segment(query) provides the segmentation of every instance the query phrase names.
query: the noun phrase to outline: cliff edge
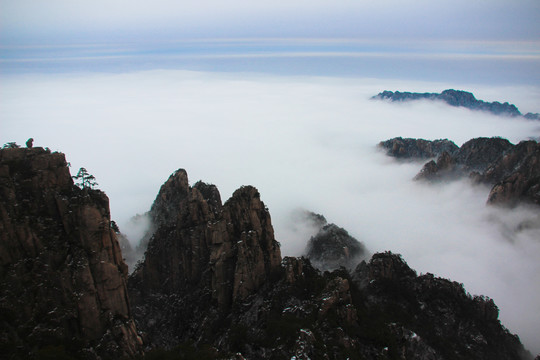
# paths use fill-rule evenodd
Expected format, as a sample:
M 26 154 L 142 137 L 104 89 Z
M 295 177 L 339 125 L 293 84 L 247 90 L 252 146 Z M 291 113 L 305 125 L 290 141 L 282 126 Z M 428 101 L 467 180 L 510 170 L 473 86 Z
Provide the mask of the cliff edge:
M 51 152 L 42 148 L 7 148 L 0 150 L 0 341 L 0 356 L 7 358 L 27 358 L 48 355 L 96 358 L 103 356 L 132 357 L 139 353 L 142 347 L 132 317 L 127 291 L 127 272 L 115 234 L 111 227 L 108 198 L 102 191 L 81 189 L 74 185 L 64 154 Z

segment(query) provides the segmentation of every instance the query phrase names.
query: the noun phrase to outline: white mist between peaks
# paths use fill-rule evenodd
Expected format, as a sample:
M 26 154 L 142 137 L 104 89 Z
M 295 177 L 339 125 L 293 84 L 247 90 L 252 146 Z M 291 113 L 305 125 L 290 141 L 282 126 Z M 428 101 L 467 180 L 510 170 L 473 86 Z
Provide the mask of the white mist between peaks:
M 364 243 L 371 252 L 390 250 L 401 254 L 410 266 L 420 273 L 430 272 L 465 284 L 466 291 L 492 297 L 500 308 L 501 322 L 518 335 L 531 351 L 540 352 L 536 337 L 540 330 L 540 284 L 536 279 L 540 269 L 540 223 L 538 210 L 524 208 L 508 211 L 485 206 L 489 188 L 471 184 L 465 180 L 444 184 L 430 185 L 412 181 L 423 162 L 400 162 L 386 156 L 376 149 L 377 142 L 398 136 L 431 139 L 449 138 L 459 145 L 474 137 L 502 136 L 514 143 L 540 136 L 540 123 L 521 119 L 500 117 L 434 102 L 392 103 L 368 99 L 382 90 L 437 92 L 450 88 L 472 91 L 479 99 L 514 102 L 522 111 L 533 111 L 540 92 L 537 88 L 506 87 L 492 88 L 467 85 L 382 80 L 298 77 L 276 77 L 236 74 L 217 74 L 177 71 L 150 71 L 126 74 L 13 76 L 0 83 L 0 113 L 2 117 L 2 141 L 23 144 L 29 136 L 35 139 L 35 146 L 46 146 L 65 153 L 73 172 L 84 166 L 97 180 L 110 199 L 112 217 L 131 238 L 141 236 L 142 230 L 128 224 L 131 216 L 147 212 L 162 185 L 177 168 L 186 168 L 191 184 L 199 180 L 217 185 L 224 202 L 241 185 L 252 185 L 258 188 L 271 213 L 277 240 L 281 242 L 283 255 L 301 255 L 314 229 L 293 226 L 291 211 L 301 208 L 319 213 Z M 531 225 L 527 228 L 519 227 L 525 221 Z

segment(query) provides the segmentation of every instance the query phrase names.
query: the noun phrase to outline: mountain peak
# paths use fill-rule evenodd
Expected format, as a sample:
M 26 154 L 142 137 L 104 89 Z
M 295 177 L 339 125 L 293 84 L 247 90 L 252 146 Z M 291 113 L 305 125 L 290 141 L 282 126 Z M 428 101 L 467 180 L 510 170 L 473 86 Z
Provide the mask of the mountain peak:
M 512 116 L 523 116 L 516 106 L 507 102 L 501 103 L 497 101 L 491 102 L 486 102 L 482 100 L 477 100 L 475 96 L 470 92 L 460 90 L 448 89 L 438 93 L 420 93 L 392 91 L 386 90 L 372 97 L 372 99 L 386 100 L 394 102 L 401 102 L 419 100 L 433 100 L 442 101 L 451 106 L 458 107 L 464 107 L 473 110 L 485 111 L 497 115 Z M 528 113 L 524 117 L 528 119 L 537 119 L 537 114 Z

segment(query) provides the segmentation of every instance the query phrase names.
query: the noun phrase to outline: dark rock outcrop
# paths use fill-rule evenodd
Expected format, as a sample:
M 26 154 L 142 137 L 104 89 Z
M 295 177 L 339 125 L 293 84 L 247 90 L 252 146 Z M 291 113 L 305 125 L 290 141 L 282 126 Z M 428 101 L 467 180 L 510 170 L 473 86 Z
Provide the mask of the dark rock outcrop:
M 507 102 L 502 103 L 498 102 L 486 102 L 482 100 L 477 100 L 472 93 L 460 90 L 448 89 L 440 93 L 420 93 L 383 91 L 377 95 L 372 97 L 372 99 L 389 100 L 387 101 L 399 102 L 419 100 L 434 100 L 443 101 L 449 105 L 457 107 L 464 107 L 473 110 L 477 110 L 489 112 L 496 115 L 501 115 L 514 117 L 517 116 L 523 116 L 516 106 Z M 537 114 L 528 113 L 524 117 L 532 120 L 537 119 Z
M 529 112 L 524 115 L 525 118 L 529 120 L 540 120 L 540 114 L 538 113 L 531 113 Z
M 540 205 L 540 144 L 534 141 L 526 141 L 518 144 L 512 150 L 507 152 L 495 162 L 480 176 L 478 180 L 490 184 L 495 184 L 492 188 L 488 197 L 488 203 L 493 204 L 510 205 L 514 205 L 519 202 L 526 202 Z
M 185 170 L 176 171 L 162 187 L 150 211 L 154 224 L 145 258 L 130 277 L 126 288 L 126 269 L 117 239 L 118 227 L 110 221 L 107 196 L 98 190 L 80 189 L 73 185 L 64 156 L 38 148 L 28 149 L 11 148 L 0 151 L 0 323 L 0 354 L 5 358 L 132 358 L 140 352 L 141 344 L 132 317 L 155 358 L 318 359 L 404 359 L 532 359 L 515 335 L 510 334 L 499 322 L 497 308 L 491 299 L 468 295 L 461 285 L 429 274 L 418 276 L 400 256 L 388 252 L 375 254 L 368 263 L 362 261 L 352 273 L 344 268 L 321 274 L 307 258 L 281 258 L 279 244 L 275 239 L 269 213 L 253 186 L 240 187 L 224 205 L 215 186 L 199 182 L 190 187 Z M 323 217 L 314 215 L 314 222 L 324 228 L 328 225 Z M 341 240 L 342 230 L 332 225 L 329 232 L 335 230 Z
M 232 358 L 236 354 L 245 358 L 283 359 L 295 357 L 299 359 L 365 359 L 409 359 L 529 359 L 533 358 L 523 347 L 518 337 L 509 333 L 498 321 L 498 309 L 491 299 L 466 293 L 461 284 L 427 274 L 418 276 L 400 256 L 388 252 L 375 254 L 368 263 L 362 262 L 352 274 L 342 269 L 322 274 L 311 266 L 308 259 L 285 257 L 282 262 L 280 275 L 272 279 L 249 297 L 231 307 L 218 323 L 204 321 L 191 325 L 201 332 L 206 329 L 204 337 L 192 338 L 194 349 L 213 348 L 216 358 Z M 197 308 L 198 304 L 184 303 L 191 309 Z M 179 354 L 176 348 L 170 354 Z M 182 318 L 188 323 L 190 318 Z
M 512 206 L 522 202 L 540 205 L 540 146 L 535 140 L 523 141 L 516 145 L 511 144 L 507 139 L 495 137 L 493 138 L 477 138 L 469 140 L 456 150 L 452 152 L 443 151 L 436 160 L 431 160 L 425 164 L 419 173 L 415 176 L 414 180 L 441 181 L 453 180 L 462 177 L 468 177 L 474 181 L 492 186 L 488 199 L 488 204 L 508 205 Z M 400 146 L 403 142 L 400 137 L 379 143 L 386 144 L 385 148 L 391 147 L 393 143 L 398 148 L 402 149 L 400 158 L 420 158 L 424 156 L 413 146 Z M 426 140 L 420 139 L 411 139 L 406 142 L 412 144 L 424 144 Z M 394 156 L 392 152 L 388 152 L 388 156 Z
M 346 230 L 334 224 L 328 224 L 322 215 L 307 212 L 307 215 L 312 219 L 312 223 L 318 227 L 318 231 L 315 235 L 311 237 L 306 246 L 305 255 L 310 261 L 312 265 L 322 271 L 329 271 L 338 269 L 342 267 L 349 269 L 353 269 L 362 260 L 368 257 L 368 253 L 364 245 L 356 239 L 348 234 Z
M 141 328 L 147 331 L 150 341 L 159 345 L 176 344 L 197 334 L 204 337 L 203 329 L 196 326 L 203 322 L 215 322 L 235 304 L 240 302 L 255 292 L 280 268 L 281 258 L 279 245 L 274 238 L 270 216 L 256 189 L 250 186 L 242 187 L 222 206 L 217 187 L 200 182 L 191 187 L 188 183 L 187 172 L 178 169 L 163 185 L 151 209 L 151 215 L 155 220 L 155 228 L 143 261 L 130 278 L 130 290 Z M 192 309 L 185 305 L 193 303 Z M 159 325 L 154 326 L 159 318 Z
M 452 154 L 444 152 L 438 157 L 437 161 L 431 161 L 425 164 L 424 167 L 415 178 L 417 180 L 441 180 L 455 178 L 473 173 L 482 173 L 508 151 L 514 147 L 508 140 L 500 138 L 476 138 L 466 142 Z
M 390 156 L 402 159 L 423 159 L 434 158 L 440 155 L 444 152 L 451 154 L 455 153 L 459 148 L 455 143 L 446 139 L 428 141 L 430 140 L 407 138 L 397 137 L 379 143 L 377 146 L 385 150 L 387 155 Z
M 483 137 L 469 140 L 462 145 L 456 153 L 454 157 L 456 163 L 460 164 L 464 167 L 464 171 L 469 172 L 473 171 L 482 172 L 507 152 L 515 147 L 506 139 L 496 137 L 490 138 L 481 138 Z
M 388 337 L 389 344 L 396 340 L 395 347 L 387 352 L 399 358 L 444 359 L 478 359 L 482 358 L 497 359 L 511 359 L 532 358 L 531 354 L 524 350 L 517 336 L 511 335 L 498 321 L 498 309 L 491 299 L 481 296 L 472 296 L 466 292 L 461 284 L 427 274 L 418 276 L 403 260 L 400 256 L 387 252 L 374 255 L 369 263 L 361 263 L 352 275 L 353 282 L 364 296 L 362 305 L 356 305 L 362 317 L 378 319 L 376 323 L 385 323 L 384 318 L 390 320 L 378 331 Z M 380 325 L 373 324 L 377 329 Z
M 74 185 L 64 155 L 39 148 L 8 148 L 0 150 L 0 341 L 0 358 L 30 358 L 46 354 L 61 357 L 71 356 L 88 358 L 111 357 L 133 357 L 143 349 L 132 318 L 127 291 L 127 271 L 115 233 L 111 226 L 108 197 L 98 190 L 80 189 Z
M 414 180 L 427 180 L 434 181 L 446 179 L 450 179 L 459 177 L 462 173 L 461 169 L 458 165 L 455 159 L 447 152 L 443 152 L 438 158 L 437 161 L 432 160 L 425 164 L 421 170 L 414 178 Z
M 459 284 L 428 275 L 417 276 L 399 256 L 389 253 L 375 254 L 369 263 L 362 262 L 352 274 L 344 268 L 321 274 L 308 259 L 287 257 L 280 261 L 279 247 L 274 238 L 270 218 L 256 189 L 248 186 L 240 189 L 222 206 L 216 188 L 200 182 L 190 188 L 185 171 L 181 170 L 171 176 L 161 190 L 151 211 L 163 211 L 171 221 L 160 223 L 150 241 L 145 260 L 130 278 L 130 290 L 139 328 L 144 330 L 148 344 L 169 348 L 168 354 L 178 356 L 186 346 L 214 358 L 308 359 L 381 358 L 463 359 L 478 358 L 503 359 L 531 359 L 517 338 L 499 324 L 497 308 L 490 299 L 469 296 Z M 328 226 L 323 216 L 311 214 L 312 223 L 322 228 Z M 328 228 L 327 233 L 337 229 L 335 225 Z

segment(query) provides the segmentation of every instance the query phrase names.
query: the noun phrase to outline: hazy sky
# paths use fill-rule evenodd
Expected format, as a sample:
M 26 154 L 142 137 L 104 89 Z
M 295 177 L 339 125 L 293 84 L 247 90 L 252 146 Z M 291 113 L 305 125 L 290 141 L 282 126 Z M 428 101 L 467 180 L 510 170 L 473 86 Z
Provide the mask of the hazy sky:
M 180 1 L 166 0 L 148 1 L 106 0 L 86 1 L 52 0 L 46 1 L 24 0 L 2 0 L 0 9 L 2 29 L 2 39 L 11 39 L 21 36 L 35 38 L 47 37 L 49 41 L 59 40 L 50 37 L 78 39 L 106 40 L 135 35 L 147 39 L 154 39 L 158 36 L 183 37 L 335 37 L 420 38 L 425 39 L 530 40 L 537 41 L 540 37 L 540 30 L 537 23 L 540 15 L 540 3 L 535 0 L 448 0 L 434 1 L 422 0 L 410 1 L 388 0 L 384 1 L 340 0 L 330 2 L 319 0 L 242 1 L 238 0 L 226 1 L 209 0 L 203 1 Z
M 540 2 L 533 0 L 511 1 L 507 0 L 379 1 L 237 1 L 130 1 L 0 0 L 0 74 L 6 75 L 23 72 L 124 71 L 162 69 L 184 69 L 208 71 L 261 72 L 266 73 L 420 79 L 436 81 L 458 80 L 478 83 L 519 84 L 535 85 L 540 83 Z
M 489 189 L 462 182 L 429 187 L 410 181 L 423 164 L 398 163 L 376 151 L 375 144 L 392 137 L 450 138 L 459 145 L 475 136 L 502 136 L 513 142 L 540 136 L 540 123 L 499 117 L 435 103 L 392 104 L 368 100 L 382 90 L 436 92 L 449 88 L 470 90 L 481 100 L 514 102 L 522 112 L 540 112 L 540 1 L 479 0 L 355 1 L 120 1 L 0 0 L 0 145 L 14 140 L 20 144 L 34 136 L 35 145 L 63 151 L 75 169 L 86 167 L 110 198 L 112 216 L 127 233 L 129 217 L 148 210 L 162 183 L 178 168 L 186 168 L 192 184 L 200 179 L 217 185 L 225 201 L 238 186 L 249 184 L 258 188 L 272 215 L 276 234 L 285 255 L 300 255 L 307 237 L 290 222 L 291 211 L 299 207 L 321 213 L 359 239 L 372 251 L 398 251 L 413 268 L 462 282 L 471 293 L 492 296 L 501 310 L 502 323 L 520 336 L 528 348 L 540 353 L 538 338 L 540 331 L 540 243 L 540 212 L 536 209 L 503 210 L 484 206 Z M 533 224 L 533 228 L 519 230 L 523 220 Z

